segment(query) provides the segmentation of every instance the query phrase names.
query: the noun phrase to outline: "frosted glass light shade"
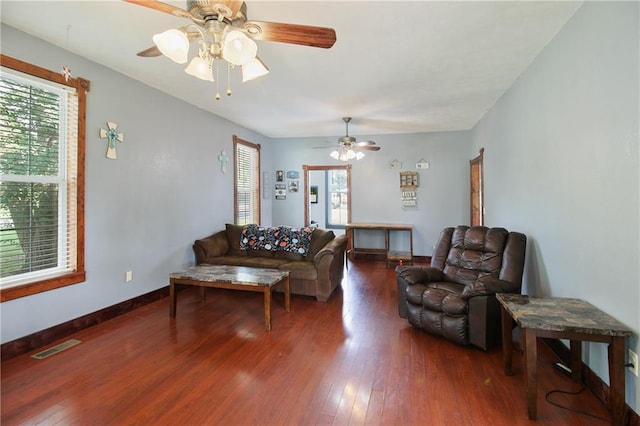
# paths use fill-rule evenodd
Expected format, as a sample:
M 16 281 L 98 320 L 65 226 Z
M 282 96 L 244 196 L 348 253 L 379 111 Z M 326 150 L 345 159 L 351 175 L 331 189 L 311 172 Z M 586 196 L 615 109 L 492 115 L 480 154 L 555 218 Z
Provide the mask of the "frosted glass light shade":
M 356 160 L 360 160 L 360 159 L 364 158 L 365 154 L 360 151 L 358 151 L 356 155 Z
M 340 156 L 340 153 L 336 150 L 335 150 L 330 153 L 330 157 L 334 158 L 334 159 L 338 160 Z
M 186 73 L 206 81 L 214 81 L 211 63 L 206 61 L 198 56 L 195 56 L 191 61 L 188 66 L 185 70 Z
M 171 29 L 153 36 L 153 41 L 161 52 L 161 53 L 177 63 L 182 64 L 186 63 L 188 59 L 189 41 L 186 35 L 181 31 L 177 29 Z
M 230 31 L 225 37 L 222 54 L 224 59 L 228 62 L 234 65 L 243 65 L 254 59 L 257 53 L 257 47 L 256 43 L 240 31 Z
M 263 62 L 258 58 L 256 57 L 243 65 L 242 66 L 242 70 L 243 82 L 249 81 L 267 74 L 269 73 L 269 70 Z

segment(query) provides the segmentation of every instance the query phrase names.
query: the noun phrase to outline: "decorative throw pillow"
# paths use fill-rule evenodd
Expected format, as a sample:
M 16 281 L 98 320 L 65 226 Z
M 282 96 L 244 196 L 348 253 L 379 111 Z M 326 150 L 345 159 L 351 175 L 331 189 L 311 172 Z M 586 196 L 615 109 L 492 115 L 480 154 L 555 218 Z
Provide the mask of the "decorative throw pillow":
M 274 229 L 277 230 L 277 228 L 271 228 L 261 227 L 255 224 L 250 224 L 243 227 L 240 237 L 240 246 L 241 250 L 265 250 L 269 251 L 277 249 L 274 233 Z
M 306 255 L 309 249 L 311 243 L 311 239 L 313 231 L 308 227 L 299 228 L 287 227 L 281 226 L 278 232 L 279 234 L 278 243 L 279 249 L 285 251 L 302 255 Z

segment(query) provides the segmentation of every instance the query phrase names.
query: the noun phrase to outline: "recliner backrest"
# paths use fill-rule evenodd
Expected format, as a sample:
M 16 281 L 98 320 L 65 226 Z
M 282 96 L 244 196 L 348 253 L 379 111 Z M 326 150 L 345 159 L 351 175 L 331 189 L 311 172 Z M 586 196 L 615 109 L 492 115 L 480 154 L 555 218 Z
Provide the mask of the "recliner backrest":
M 508 231 L 503 228 L 491 228 L 480 226 L 473 227 L 465 226 L 458 226 L 454 228 L 445 228 L 441 233 L 432 257 L 431 265 L 443 271 L 446 281 L 467 285 L 472 284 L 481 278 L 489 276 L 506 280 L 514 283 L 521 284 L 526 238 L 523 234 Z

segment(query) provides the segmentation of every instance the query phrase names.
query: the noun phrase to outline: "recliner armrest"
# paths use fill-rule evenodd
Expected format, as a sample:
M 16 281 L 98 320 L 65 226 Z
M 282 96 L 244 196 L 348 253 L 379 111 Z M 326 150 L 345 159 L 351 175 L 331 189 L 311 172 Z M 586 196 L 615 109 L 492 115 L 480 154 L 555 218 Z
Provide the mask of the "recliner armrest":
M 403 279 L 407 284 L 411 285 L 421 283 L 444 281 L 444 275 L 442 271 L 436 268 L 430 267 L 408 266 L 397 266 L 396 271 L 397 277 Z
M 486 277 L 488 278 L 482 278 L 471 284 L 465 286 L 462 293 L 461 297 L 463 300 L 467 300 L 472 297 L 479 296 L 493 295 L 497 293 L 513 293 L 519 291 L 519 285 L 514 283 L 496 278 Z

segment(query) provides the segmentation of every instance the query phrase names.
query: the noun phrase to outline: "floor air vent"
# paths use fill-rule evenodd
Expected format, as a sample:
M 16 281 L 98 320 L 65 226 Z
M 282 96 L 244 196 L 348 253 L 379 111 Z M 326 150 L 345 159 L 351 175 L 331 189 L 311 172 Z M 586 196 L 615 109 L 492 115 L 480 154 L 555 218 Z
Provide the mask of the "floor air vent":
M 37 359 L 43 359 L 56 354 L 62 351 L 81 343 L 79 340 L 71 339 L 45 350 L 38 353 L 32 355 L 31 357 Z

